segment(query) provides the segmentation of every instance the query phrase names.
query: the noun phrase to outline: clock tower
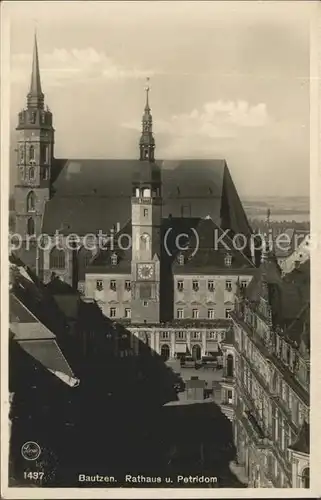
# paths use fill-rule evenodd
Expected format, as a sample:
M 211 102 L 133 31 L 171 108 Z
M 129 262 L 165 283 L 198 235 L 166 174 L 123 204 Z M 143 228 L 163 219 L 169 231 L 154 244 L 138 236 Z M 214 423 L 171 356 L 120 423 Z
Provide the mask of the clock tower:
M 161 245 L 160 236 L 162 213 L 161 182 L 161 170 L 154 159 L 155 142 L 152 132 L 152 118 L 148 101 L 149 87 L 146 86 L 146 103 L 142 126 L 142 135 L 140 141 L 140 160 L 133 174 L 132 187 L 132 306 L 131 319 L 132 323 L 160 323 L 160 257 Z

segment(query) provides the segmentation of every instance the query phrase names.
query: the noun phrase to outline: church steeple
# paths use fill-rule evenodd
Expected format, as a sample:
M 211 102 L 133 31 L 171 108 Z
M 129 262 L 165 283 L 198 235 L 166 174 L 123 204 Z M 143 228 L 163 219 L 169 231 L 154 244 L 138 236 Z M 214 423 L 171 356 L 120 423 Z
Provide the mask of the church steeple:
M 147 78 L 147 84 L 145 88 L 146 94 L 146 100 L 142 122 L 142 133 L 139 144 L 140 150 L 140 160 L 145 161 L 154 162 L 155 138 L 154 140 L 152 129 L 152 119 L 151 110 L 149 104 L 149 94 L 150 90 L 149 83 L 149 78 Z
M 39 64 L 38 50 L 37 41 L 37 36 L 35 32 L 34 38 L 34 42 L 33 57 L 31 77 L 30 88 L 29 92 L 27 96 L 27 105 L 29 109 L 31 108 L 44 109 L 44 95 L 42 91 L 41 84 Z

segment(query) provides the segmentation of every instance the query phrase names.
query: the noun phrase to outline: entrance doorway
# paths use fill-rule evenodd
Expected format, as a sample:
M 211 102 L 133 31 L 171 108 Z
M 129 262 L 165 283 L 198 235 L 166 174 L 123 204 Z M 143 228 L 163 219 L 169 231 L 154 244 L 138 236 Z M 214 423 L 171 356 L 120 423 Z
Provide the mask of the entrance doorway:
M 169 359 L 170 355 L 170 349 L 168 345 L 167 344 L 163 344 L 161 348 L 161 356 L 166 362 Z
M 199 345 L 197 344 L 192 347 L 192 356 L 195 362 L 196 361 L 201 359 L 201 349 Z

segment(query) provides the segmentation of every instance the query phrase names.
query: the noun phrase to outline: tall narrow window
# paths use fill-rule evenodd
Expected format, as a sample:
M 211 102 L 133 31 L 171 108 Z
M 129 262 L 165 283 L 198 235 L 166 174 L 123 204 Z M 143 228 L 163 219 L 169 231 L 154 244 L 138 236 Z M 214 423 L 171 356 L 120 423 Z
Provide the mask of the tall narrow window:
M 215 317 L 215 313 L 214 309 L 208 309 L 208 319 L 214 319 Z
M 192 312 L 192 318 L 194 319 L 198 319 L 199 317 L 199 310 L 197 309 L 193 309 Z
M 27 232 L 29 236 L 30 234 L 30 236 L 35 234 L 35 227 L 34 220 L 30 217 L 27 221 Z
M 183 319 L 184 317 L 184 310 L 182 309 L 177 309 L 177 318 L 179 319 Z
M 141 250 L 148 250 L 150 247 L 150 237 L 148 233 L 143 233 L 140 239 L 141 243 L 140 248 L 141 246 Z
M 30 191 L 27 197 L 27 211 L 30 212 L 35 210 L 35 195 L 33 191 Z
M 29 152 L 29 161 L 34 161 L 35 159 L 35 149 L 33 145 L 30 145 Z
M 51 250 L 50 254 L 50 258 L 49 261 L 50 269 L 64 269 L 65 267 L 65 251 L 56 247 L 55 247 Z
M 22 144 L 19 148 L 19 163 L 22 164 L 24 163 L 25 155 L 24 157 L 25 153 L 25 149 L 23 145 Z

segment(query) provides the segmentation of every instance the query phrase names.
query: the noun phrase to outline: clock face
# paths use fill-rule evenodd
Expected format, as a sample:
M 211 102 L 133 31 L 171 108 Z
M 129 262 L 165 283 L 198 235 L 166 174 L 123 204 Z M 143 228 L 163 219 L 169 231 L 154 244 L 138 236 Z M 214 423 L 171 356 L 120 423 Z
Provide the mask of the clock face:
M 153 277 L 154 272 L 153 265 L 151 264 L 139 264 L 138 267 L 138 277 L 145 280 L 150 279 Z

